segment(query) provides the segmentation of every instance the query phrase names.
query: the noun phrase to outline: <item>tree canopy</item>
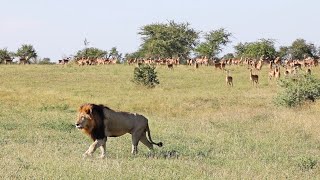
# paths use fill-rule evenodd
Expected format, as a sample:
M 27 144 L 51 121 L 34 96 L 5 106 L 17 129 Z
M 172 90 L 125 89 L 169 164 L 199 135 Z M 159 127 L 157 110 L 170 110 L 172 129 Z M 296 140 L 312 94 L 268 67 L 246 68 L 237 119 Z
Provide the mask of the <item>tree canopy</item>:
M 81 50 L 78 51 L 75 56 L 77 58 L 102 58 L 107 56 L 107 51 L 102 50 L 97 48 L 91 47 L 89 48 L 85 48 Z
M 29 63 L 32 59 L 33 64 L 34 62 L 35 64 L 38 56 L 36 51 L 32 45 L 28 44 L 24 44 L 17 50 L 16 55 L 17 56 L 21 58 L 25 58 Z
M 257 59 L 263 56 L 263 57 L 268 58 L 275 58 L 276 54 L 276 50 L 274 44 L 274 40 L 270 39 L 261 39 L 255 42 L 238 43 L 235 47 L 234 45 L 236 57 L 237 56 L 240 57 L 244 57 L 253 58 Z
M 205 34 L 204 37 L 205 41 L 199 44 L 195 49 L 196 54 L 199 56 L 205 56 L 211 58 L 212 58 L 219 54 L 222 50 L 222 46 L 225 46 L 232 41 L 230 41 L 230 37 L 232 34 L 225 29 L 223 28 L 221 28 L 217 30 L 213 30 Z
M 11 59 L 11 54 L 13 53 L 11 53 L 5 48 L 1 49 L 0 50 L 0 63 L 4 62 L 6 59 Z
M 189 23 L 177 23 L 173 21 L 169 21 L 169 23 L 165 24 L 157 23 L 159 24 L 154 24 L 143 26 L 138 34 L 142 36 L 142 43 L 140 46 L 139 53 L 135 53 L 141 55 L 148 57 L 169 57 L 188 56 L 196 45 L 199 33 L 193 29 L 189 27 Z
M 142 42 L 141 42 L 138 50 L 132 53 L 125 53 L 125 59 L 140 58 L 171 58 L 182 57 L 182 60 L 194 55 L 210 58 L 216 58 L 223 50 L 223 48 L 231 42 L 232 33 L 228 32 L 225 28 L 221 28 L 204 33 L 202 38 L 200 36 L 200 32 L 192 28 L 189 23 L 177 23 L 174 21 L 169 21 L 166 23 L 159 23 L 149 24 L 141 27 L 138 32 L 138 35 L 141 35 Z M 258 59 L 261 57 L 270 58 L 280 57 L 282 59 L 303 59 L 307 57 L 312 57 L 319 58 L 320 54 L 320 47 L 308 42 L 302 38 L 294 40 L 290 46 L 280 46 L 277 51 L 275 47 L 275 40 L 271 39 L 259 39 L 253 42 L 240 42 L 234 46 L 234 53 L 230 53 L 220 56 L 226 59 L 244 57 Z M 93 47 L 88 47 L 89 43 L 85 37 L 84 44 L 84 48 L 76 52 L 75 58 L 114 58 L 122 62 L 122 56 L 123 54 L 118 51 L 117 47 L 113 47 L 108 51 Z M 8 52 L 6 48 L 0 50 L 0 63 L 7 59 L 14 57 L 18 57 L 26 59 L 28 62 L 37 63 L 49 63 L 47 59 L 44 60 L 38 59 L 38 54 L 32 45 L 28 44 L 23 44 L 15 53 L 11 52 Z
M 289 53 L 291 57 L 291 58 L 296 59 L 303 59 L 305 57 L 312 57 L 316 56 L 317 51 L 315 46 L 313 45 L 315 44 L 308 43 L 303 39 L 296 39 L 289 48 L 288 54 Z

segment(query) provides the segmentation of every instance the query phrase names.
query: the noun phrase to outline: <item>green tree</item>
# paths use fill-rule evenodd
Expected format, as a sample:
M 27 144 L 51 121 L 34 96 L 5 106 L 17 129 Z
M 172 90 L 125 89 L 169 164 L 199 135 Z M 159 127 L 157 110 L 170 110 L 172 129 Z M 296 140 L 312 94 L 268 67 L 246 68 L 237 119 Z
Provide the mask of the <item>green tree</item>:
M 235 52 L 235 56 L 239 58 L 242 56 L 244 56 L 246 52 L 247 44 L 249 43 L 240 43 L 242 42 L 238 43 L 238 44 L 234 46 Z
M 197 43 L 198 35 L 199 33 L 193 29 L 189 27 L 189 23 L 177 23 L 173 21 L 169 21 L 169 23 L 165 24 L 154 24 L 143 26 L 138 34 L 142 36 L 142 43 L 138 51 L 140 56 L 153 57 L 176 57 L 180 56 L 187 57 L 191 52 Z
M 208 33 L 207 32 L 204 36 L 205 41 L 199 44 L 195 49 L 196 54 L 200 56 L 206 56 L 210 58 L 212 58 L 219 54 L 222 50 L 222 47 L 227 45 L 227 44 L 231 42 L 230 40 L 230 36 L 233 35 L 225 29 L 223 28 L 221 28 L 217 30 L 213 30 Z
M 278 51 L 277 52 L 277 56 L 281 58 L 282 59 L 288 59 L 289 57 L 289 49 L 291 49 L 287 46 L 280 46 Z
M 101 58 L 106 56 L 107 55 L 107 51 L 102 50 L 97 48 L 91 47 L 89 48 L 85 48 L 81 50 L 78 51 L 75 56 L 77 58 Z
M 308 43 L 303 39 L 296 39 L 292 44 L 290 47 L 290 54 L 293 59 L 304 59 L 304 57 L 314 57 L 316 54 L 316 46 L 315 48 L 314 44 Z
M 234 58 L 234 54 L 232 53 L 228 53 L 224 55 L 223 58 L 224 59 L 230 59 Z
M 32 45 L 28 44 L 24 44 L 17 50 L 16 55 L 17 56 L 21 58 L 25 58 L 28 62 L 37 63 L 37 58 L 38 56 L 36 51 Z
M 51 61 L 51 59 L 46 57 L 47 58 L 39 59 L 38 64 L 53 64 Z
M 235 52 L 238 57 L 242 56 L 245 57 L 253 58 L 258 59 L 263 56 L 264 57 L 274 58 L 276 56 L 276 52 L 274 44 L 274 40 L 270 39 L 261 39 L 255 42 L 244 43 L 240 43 L 238 44 L 234 47 L 236 52 Z
M 109 53 L 109 57 L 115 58 L 120 55 L 119 54 L 119 53 L 116 47 L 112 47 Z
M 108 58 L 109 57 L 110 59 L 110 57 L 114 59 L 117 59 L 118 61 L 118 63 L 120 63 L 122 59 L 122 53 L 119 53 L 119 52 L 116 47 L 112 47 L 110 51 L 109 52 Z
M 13 54 L 11 53 L 5 48 L 4 49 L 0 49 L 0 63 L 3 63 L 6 59 L 10 59 L 13 57 L 11 55 Z

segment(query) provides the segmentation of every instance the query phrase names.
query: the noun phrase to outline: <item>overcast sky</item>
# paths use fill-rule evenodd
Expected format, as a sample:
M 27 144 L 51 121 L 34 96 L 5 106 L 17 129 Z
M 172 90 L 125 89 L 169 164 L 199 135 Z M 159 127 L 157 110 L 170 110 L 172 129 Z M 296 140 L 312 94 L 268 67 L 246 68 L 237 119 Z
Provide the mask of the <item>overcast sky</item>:
M 192 28 L 204 32 L 224 28 L 233 34 L 232 43 L 224 49 L 224 53 L 233 52 L 233 46 L 240 42 L 251 42 L 263 38 L 271 38 L 276 40 L 276 46 L 289 45 L 297 38 L 303 38 L 308 42 L 320 47 L 320 0 L 212 0 L 107 0 L 0 0 L 0 48 L 6 48 L 10 51 L 15 51 L 23 44 L 32 44 L 41 58 L 48 57 L 54 61 L 73 54 L 84 47 L 83 42 L 85 38 L 90 42 L 89 46 L 109 51 L 114 45 L 123 54 L 136 51 L 139 47 L 141 37 L 137 34 L 140 27 L 154 23 L 165 23 L 171 20 L 181 23 L 189 22 Z

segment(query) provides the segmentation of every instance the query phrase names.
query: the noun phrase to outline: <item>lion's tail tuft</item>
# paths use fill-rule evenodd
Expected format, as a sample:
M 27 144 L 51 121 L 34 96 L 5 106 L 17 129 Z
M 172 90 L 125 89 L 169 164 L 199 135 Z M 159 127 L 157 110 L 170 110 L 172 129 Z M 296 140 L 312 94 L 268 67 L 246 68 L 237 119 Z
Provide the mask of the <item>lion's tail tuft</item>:
M 157 143 L 153 142 L 151 136 L 149 127 L 147 124 L 147 132 L 149 139 L 151 143 L 156 145 L 160 147 L 164 146 L 163 145 L 163 143 L 161 142 Z

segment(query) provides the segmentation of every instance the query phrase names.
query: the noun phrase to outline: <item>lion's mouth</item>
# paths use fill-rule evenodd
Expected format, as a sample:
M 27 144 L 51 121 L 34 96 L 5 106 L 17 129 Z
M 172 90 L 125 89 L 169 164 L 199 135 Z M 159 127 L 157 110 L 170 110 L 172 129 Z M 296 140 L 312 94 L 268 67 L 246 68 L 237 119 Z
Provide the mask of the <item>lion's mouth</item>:
M 76 128 L 81 129 L 83 129 L 83 126 L 80 124 L 76 124 L 76 126 L 75 124 Z

